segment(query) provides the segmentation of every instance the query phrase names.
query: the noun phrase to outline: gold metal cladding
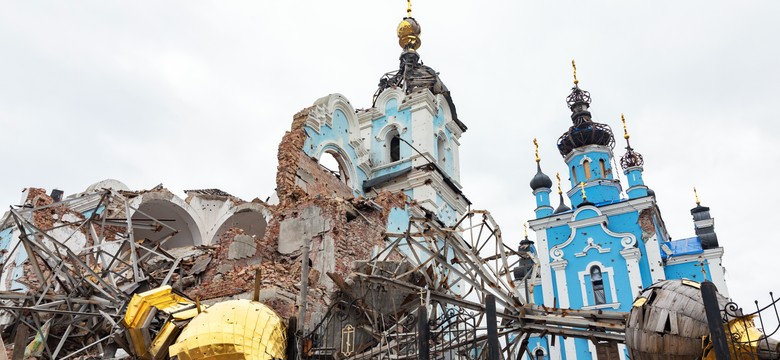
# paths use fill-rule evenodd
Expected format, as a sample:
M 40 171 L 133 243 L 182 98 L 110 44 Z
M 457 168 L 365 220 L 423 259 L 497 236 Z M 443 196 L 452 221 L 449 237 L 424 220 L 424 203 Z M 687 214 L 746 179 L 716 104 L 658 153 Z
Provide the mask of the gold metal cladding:
M 699 205 L 700 205 L 700 202 L 698 194 L 696 187 L 693 188 L 693 189 L 695 197 L 696 204 Z
M 168 349 L 169 356 L 176 356 L 180 359 L 198 360 L 202 359 L 247 360 L 269 360 L 286 358 L 287 332 L 286 321 L 265 304 L 243 299 L 219 302 L 201 312 L 188 323 L 176 340 Z
M 400 22 L 397 29 L 397 35 L 399 39 L 399 45 L 405 50 L 417 50 L 421 45 L 421 41 L 420 37 L 421 29 L 418 23 L 414 19 L 409 17 Z

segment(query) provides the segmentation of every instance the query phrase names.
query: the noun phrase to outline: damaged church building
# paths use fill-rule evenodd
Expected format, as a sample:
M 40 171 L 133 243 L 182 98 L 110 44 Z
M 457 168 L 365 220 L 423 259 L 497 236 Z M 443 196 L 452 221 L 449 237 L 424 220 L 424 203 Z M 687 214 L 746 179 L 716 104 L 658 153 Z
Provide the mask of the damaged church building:
M 702 298 L 706 286 L 715 286 L 712 299 L 723 306 L 729 301 L 720 246 L 708 208 L 698 204 L 692 211 L 696 235 L 675 240 L 667 233 L 653 193 L 642 181 L 643 159 L 628 143 L 619 169 L 612 169 L 615 140 L 610 127 L 590 119 L 591 95 L 576 83 L 567 101 L 573 123 L 556 144 L 570 172 L 566 199 L 558 176 L 558 206 L 554 209 L 549 198 L 554 184 L 542 171 L 540 158 L 530 187 L 537 205 L 530 227 L 537 239 L 505 239 L 489 211 L 475 209 L 462 190 L 459 161 L 460 139 L 468 128 L 458 117 L 453 98 L 435 70 L 420 61 L 420 26 L 409 12 L 396 29 L 402 50 L 399 68 L 382 76 L 370 107 L 358 110 L 342 95 L 331 93 L 295 114 L 279 145 L 275 192 L 271 199 L 246 201 L 219 189 L 186 190 L 183 198 L 160 185 L 148 190 L 134 190 L 117 180 L 102 180 L 75 194 L 31 187 L 24 190 L 19 203 L 0 218 L 0 327 L 7 358 L 84 359 L 591 359 L 714 359 L 717 342 L 711 339 Z M 762 339 L 727 345 L 731 350 L 747 349 L 760 358 L 778 358 L 777 343 L 757 334 Z M 754 334 L 753 320 L 739 317 L 740 324 L 717 324 L 740 334 Z M 618 170 L 627 175 L 627 191 L 615 176 Z

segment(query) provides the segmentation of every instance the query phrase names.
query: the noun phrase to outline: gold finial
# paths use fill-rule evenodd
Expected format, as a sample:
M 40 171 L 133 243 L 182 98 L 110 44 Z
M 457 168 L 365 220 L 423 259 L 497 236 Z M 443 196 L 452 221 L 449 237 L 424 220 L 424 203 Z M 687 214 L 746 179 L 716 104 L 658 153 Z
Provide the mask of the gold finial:
M 524 230 L 524 236 L 527 240 L 528 237 L 527 228 L 527 223 L 525 223 L 523 224 Z
M 696 187 L 694 187 L 693 190 L 694 190 L 695 198 L 697 206 L 699 206 L 700 205 L 700 201 L 698 195 Z
M 579 82 L 577 78 L 577 71 L 576 64 L 574 59 L 572 59 L 572 65 L 573 69 L 574 81 L 575 86 L 578 85 Z
M 587 201 L 587 197 L 585 189 L 585 183 L 581 181 L 580 186 L 582 192 L 582 196 L 583 202 L 585 202 Z
M 621 113 L 621 120 L 623 125 L 624 133 L 624 139 L 628 140 L 630 137 L 630 136 L 627 131 L 626 121 L 624 116 L 625 115 Z
M 421 28 L 419 24 L 411 15 L 411 0 L 407 0 L 407 16 L 399 24 L 397 28 L 397 35 L 399 39 L 399 44 L 404 51 L 415 51 L 420 47 L 421 43 L 420 35 L 421 33 Z
M 538 164 L 540 162 L 539 151 L 538 143 L 536 137 L 535 139 L 534 137 L 533 142 L 535 149 L 535 159 Z
M 557 183 L 558 190 L 558 194 L 560 195 L 562 194 L 561 183 L 560 173 L 556 173 Z

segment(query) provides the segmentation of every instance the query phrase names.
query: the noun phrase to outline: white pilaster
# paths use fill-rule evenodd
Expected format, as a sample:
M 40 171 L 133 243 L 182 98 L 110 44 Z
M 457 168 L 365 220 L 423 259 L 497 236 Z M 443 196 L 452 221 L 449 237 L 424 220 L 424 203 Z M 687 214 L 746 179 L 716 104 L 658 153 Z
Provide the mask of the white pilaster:
M 715 284 L 719 293 L 727 298 L 730 298 L 728 288 L 725 279 L 725 270 L 722 264 L 722 256 L 724 252 L 723 248 L 712 248 L 704 251 L 703 256 L 707 261 L 710 276 L 712 280 L 713 284 Z
M 629 248 L 620 251 L 620 253 L 626 260 L 627 268 L 631 289 L 631 299 L 627 300 L 632 302 L 636 295 L 643 289 L 639 264 L 639 260 L 641 259 L 641 251 L 637 248 Z M 619 302 L 619 299 L 613 299 L 614 302 Z M 616 285 L 612 284 L 613 288 Z
M 657 234 L 655 234 L 646 241 L 645 245 L 650 272 L 651 278 L 653 283 L 666 279 L 661 254 L 660 243 L 659 245 Z
M 553 307 L 554 297 L 554 293 L 551 268 L 550 267 L 549 246 L 546 235 L 546 229 L 534 229 L 536 234 L 536 246 L 540 268 L 543 302 L 544 306 Z
M 570 308 L 569 296 L 565 270 L 567 265 L 567 260 L 558 260 L 551 263 L 551 266 L 555 272 L 556 283 L 559 305 L 560 309 L 566 309 Z M 576 359 L 576 351 L 574 338 L 568 337 L 564 340 L 565 344 L 565 351 L 567 359 Z

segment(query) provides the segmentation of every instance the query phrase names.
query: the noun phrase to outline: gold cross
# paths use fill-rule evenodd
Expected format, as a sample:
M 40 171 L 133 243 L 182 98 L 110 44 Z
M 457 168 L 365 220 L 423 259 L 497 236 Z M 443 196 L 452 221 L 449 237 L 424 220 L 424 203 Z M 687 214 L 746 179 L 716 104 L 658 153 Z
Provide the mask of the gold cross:
M 539 151 L 538 143 L 536 137 L 535 139 L 534 137 L 533 142 L 535 149 L 535 158 L 537 163 L 540 162 Z
M 574 79 L 574 84 L 577 85 L 578 85 L 577 72 L 576 64 L 574 59 L 573 58 L 571 63 L 572 63 Z
M 626 121 L 624 115 L 625 114 L 621 114 L 621 120 L 623 125 L 624 133 L 624 139 L 628 140 L 630 136 L 629 135 L 627 131 Z

